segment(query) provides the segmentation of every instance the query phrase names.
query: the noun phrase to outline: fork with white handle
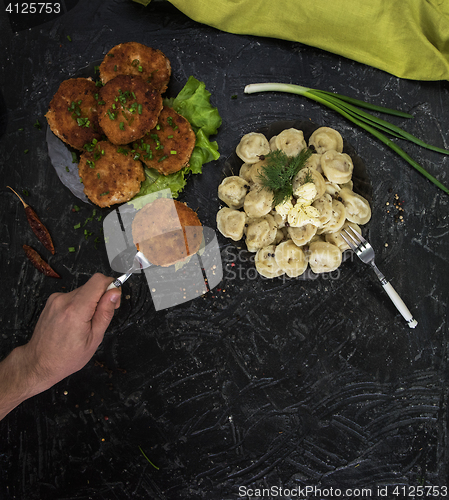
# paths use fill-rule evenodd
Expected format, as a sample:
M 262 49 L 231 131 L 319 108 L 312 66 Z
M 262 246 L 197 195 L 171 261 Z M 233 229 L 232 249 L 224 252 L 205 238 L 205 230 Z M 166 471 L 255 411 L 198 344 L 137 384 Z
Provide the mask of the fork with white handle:
M 364 263 L 371 265 L 380 281 L 383 287 L 398 310 L 407 322 L 410 328 L 415 328 L 418 324 L 405 304 L 393 287 L 377 267 L 374 261 L 375 257 L 375 253 L 370 243 L 350 226 L 348 228 L 343 230 L 340 234 L 344 240 L 352 250 L 360 259 Z

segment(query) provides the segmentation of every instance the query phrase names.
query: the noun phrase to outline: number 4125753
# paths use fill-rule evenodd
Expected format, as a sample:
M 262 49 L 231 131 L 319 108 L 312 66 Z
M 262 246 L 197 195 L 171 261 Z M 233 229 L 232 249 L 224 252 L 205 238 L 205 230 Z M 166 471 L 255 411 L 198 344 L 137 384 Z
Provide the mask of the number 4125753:
M 61 3 L 39 2 L 22 2 L 20 3 L 9 3 L 6 7 L 6 12 L 20 14 L 50 14 L 55 13 L 57 14 L 61 12 Z

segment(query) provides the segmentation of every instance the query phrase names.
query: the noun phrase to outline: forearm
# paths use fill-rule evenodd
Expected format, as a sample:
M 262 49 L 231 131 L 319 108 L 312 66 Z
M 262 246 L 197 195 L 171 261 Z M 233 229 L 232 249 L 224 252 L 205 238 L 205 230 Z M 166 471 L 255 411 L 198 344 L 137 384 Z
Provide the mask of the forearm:
M 31 372 L 27 364 L 24 360 L 25 347 L 21 346 L 14 349 L 0 364 L 0 420 L 4 418 L 7 414 L 25 400 L 36 394 Z

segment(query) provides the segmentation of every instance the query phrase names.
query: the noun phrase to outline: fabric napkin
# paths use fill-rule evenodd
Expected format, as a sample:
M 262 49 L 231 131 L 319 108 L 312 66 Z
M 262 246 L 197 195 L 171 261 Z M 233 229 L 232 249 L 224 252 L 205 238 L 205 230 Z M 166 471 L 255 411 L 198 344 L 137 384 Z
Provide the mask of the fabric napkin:
M 271 37 L 304 43 L 380 69 L 399 77 L 418 80 L 449 80 L 449 0 L 168 0 L 176 7 L 193 20 L 230 33 Z M 152 0 L 135 0 L 147 5 Z

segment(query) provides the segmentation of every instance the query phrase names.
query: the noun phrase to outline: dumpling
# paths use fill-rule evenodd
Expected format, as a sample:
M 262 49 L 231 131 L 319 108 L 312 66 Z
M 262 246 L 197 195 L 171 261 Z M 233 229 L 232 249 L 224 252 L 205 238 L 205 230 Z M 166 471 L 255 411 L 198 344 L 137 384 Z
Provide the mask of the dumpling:
M 257 251 L 255 258 L 255 263 L 256 269 L 258 273 L 267 278 L 274 278 L 282 275 L 284 272 L 278 265 L 275 258 L 275 245 L 269 245 Z
M 302 275 L 306 269 L 308 264 L 306 256 L 303 250 L 295 244 L 292 240 L 281 242 L 276 248 L 275 253 L 275 259 L 278 266 L 290 277 L 296 277 Z
M 297 197 L 296 193 L 299 191 L 302 185 L 308 182 L 313 182 L 317 191 L 315 199 L 319 198 L 325 193 L 326 189 L 325 181 L 323 177 L 317 170 L 310 168 L 302 168 L 298 173 L 293 180 L 292 186 L 294 196 Z
M 271 211 L 273 202 L 273 195 L 271 191 L 267 189 L 263 188 L 257 188 L 252 190 L 245 196 L 243 206 L 244 210 L 249 217 L 259 217 L 263 216 L 267 214 Z
M 261 185 L 261 181 L 260 176 L 262 172 L 264 165 L 265 167 L 266 161 L 262 160 L 252 164 L 251 163 L 251 167 L 248 173 L 248 176 L 251 184 L 254 185 L 260 186 Z
M 237 209 L 242 207 L 249 188 L 248 182 L 241 177 L 237 176 L 229 176 L 224 179 L 221 183 L 218 188 L 218 197 L 231 208 Z
M 321 158 L 321 167 L 325 176 L 326 176 L 328 180 L 335 183 L 341 184 L 351 181 L 353 170 L 353 163 L 351 157 L 346 154 L 332 150 L 324 153 Z
M 252 165 L 253 164 L 243 163 L 240 168 L 239 173 L 239 177 L 241 177 L 244 179 L 249 183 L 251 182 L 251 178 L 249 174 L 252 166 Z
M 261 156 L 268 154 L 271 151 L 269 143 L 267 139 L 263 134 L 255 132 L 251 132 L 243 136 L 238 145 L 236 151 L 237 156 L 241 159 L 246 163 L 255 163 L 259 161 Z
M 316 208 L 319 212 L 319 218 L 320 226 L 327 224 L 331 218 L 332 214 L 332 198 L 329 194 L 325 193 L 325 194 L 313 202 L 312 207 Z
M 342 137 L 340 133 L 334 129 L 327 127 L 321 127 L 313 132 L 309 140 L 309 146 L 313 146 L 317 152 L 321 154 L 327 151 L 332 150 L 339 152 L 343 152 L 343 141 Z
M 276 136 L 274 141 L 275 149 L 282 150 L 286 155 L 290 156 L 294 156 L 298 155 L 301 151 L 307 147 L 303 132 L 299 130 L 294 128 L 289 128 L 291 129 L 286 129 Z
M 342 202 L 341 202 L 333 198 L 332 203 L 332 212 L 330 220 L 325 224 L 320 227 L 317 232 L 319 234 L 323 234 L 336 232 L 340 230 L 345 222 L 346 218 L 346 211 L 345 207 Z
M 310 168 L 316 170 L 321 173 L 322 173 L 321 162 L 321 154 L 314 153 L 309 157 L 305 163 L 304 168 Z
M 256 219 L 250 221 L 246 229 L 246 243 L 247 247 L 250 252 L 255 252 L 261 248 L 270 245 L 275 241 L 277 233 L 277 227 L 273 217 L 268 214 L 263 217 Z
M 288 234 L 294 243 L 298 246 L 302 246 L 310 242 L 315 235 L 317 231 L 317 226 L 311 224 L 307 224 L 300 227 L 287 227 Z
M 315 241 L 309 245 L 309 253 L 308 258 L 310 267 L 314 273 L 318 273 L 331 272 L 337 269 L 340 265 L 342 261 L 342 254 L 338 247 L 330 243 L 323 241 Z
M 370 220 L 371 216 L 371 209 L 369 204 L 367 200 L 359 194 L 355 193 L 350 189 L 345 187 L 340 190 L 339 196 L 342 200 L 342 202 L 346 209 L 346 218 L 351 222 L 358 224 L 366 224 Z
M 227 207 L 223 207 L 223 208 L 219 210 L 216 217 L 217 225 L 218 229 L 222 235 L 235 241 L 242 239 L 245 227 L 246 219 L 246 214 L 241 211 L 232 209 Z

